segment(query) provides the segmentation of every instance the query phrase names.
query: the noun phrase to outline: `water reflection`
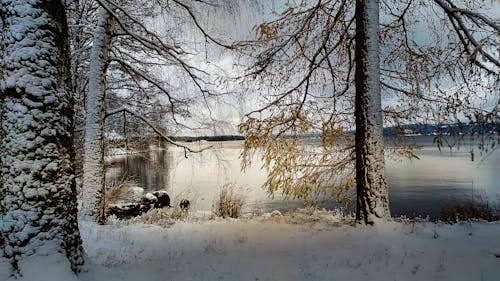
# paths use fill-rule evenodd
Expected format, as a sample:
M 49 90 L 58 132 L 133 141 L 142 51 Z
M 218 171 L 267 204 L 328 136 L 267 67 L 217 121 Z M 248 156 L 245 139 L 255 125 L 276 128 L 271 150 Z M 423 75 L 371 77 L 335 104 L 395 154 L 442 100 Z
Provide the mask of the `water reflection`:
M 454 203 L 472 199 L 481 200 L 497 201 L 500 193 L 500 175 L 498 171 L 500 164 L 500 154 L 497 150 L 487 158 L 482 158 L 481 155 L 476 155 L 476 161 L 471 161 L 470 145 L 463 146 L 458 149 L 444 149 L 440 151 L 432 144 L 431 137 L 421 137 L 418 143 L 425 146 L 417 153 L 421 160 L 388 161 L 386 173 L 389 187 L 392 215 L 424 216 L 429 215 L 433 218 L 440 217 L 443 207 Z
M 146 153 L 140 153 L 127 156 L 117 163 L 108 173 L 106 179 L 108 186 L 113 185 L 123 180 L 135 182 L 139 186 L 148 191 L 168 189 L 169 185 L 170 171 L 170 166 L 172 162 L 172 152 L 164 149 L 151 150 Z
M 199 210 L 211 210 L 216 195 L 223 184 L 233 182 L 242 188 L 248 203 L 245 211 L 250 211 L 257 206 L 265 212 L 277 209 L 283 211 L 294 209 L 301 206 L 300 201 L 284 200 L 278 193 L 272 199 L 262 187 L 267 173 L 262 170 L 257 158 L 252 166 L 244 172 L 241 172 L 239 156 L 240 150 L 239 143 L 225 144 L 214 149 L 185 158 L 183 149 L 173 148 L 166 150 L 153 150 L 147 153 L 130 156 L 116 169 L 108 171 L 108 180 L 113 181 L 127 176 L 135 180 L 137 184 L 147 190 L 166 189 L 173 199 L 177 196 L 193 198 L 193 208 Z M 500 165 L 500 155 L 497 151 L 483 161 L 470 161 L 470 146 L 462 146 L 460 150 L 444 149 L 440 152 L 432 142 L 432 137 L 418 137 L 413 140 L 424 147 L 417 154 L 421 160 L 386 160 L 386 173 L 389 187 L 391 211 L 394 216 L 405 215 L 411 217 L 428 215 L 432 218 L 440 218 L 443 207 L 458 201 L 481 197 L 495 200 L 500 193 L 500 174 L 497 169 Z M 325 200 L 318 205 L 327 208 L 336 207 L 334 200 Z

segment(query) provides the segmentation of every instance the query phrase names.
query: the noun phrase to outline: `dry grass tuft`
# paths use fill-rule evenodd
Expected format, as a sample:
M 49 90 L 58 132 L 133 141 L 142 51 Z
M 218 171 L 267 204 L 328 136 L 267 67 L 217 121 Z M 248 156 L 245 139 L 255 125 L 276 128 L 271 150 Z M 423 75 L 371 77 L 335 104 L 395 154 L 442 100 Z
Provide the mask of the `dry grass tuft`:
M 171 214 L 171 209 L 169 208 L 153 208 L 144 213 L 143 213 L 139 216 L 133 218 L 128 221 L 131 222 L 147 224 L 150 224 L 162 226 L 169 226 L 175 223 L 175 220 L 172 219 Z
M 134 196 L 134 192 L 130 187 L 134 184 L 133 180 L 127 177 L 124 177 L 118 182 L 114 185 L 106 188 L 106 192 L 105 197 L 106 207 L 112 204 L 114 204 L 126 202 L 130 202 Z
M 245 203 L 245 199 L 243 194 L 242 194 L 241 190 L 236 190 L 236 187 L 234 183 L 227 183 L 222 186 L 217 198 L 214 204 L 214 209 L 213 211 L 215 215 L 224 218 L 230 217 L 231 218 L 236 218 L 240 217 L 242 208 Z

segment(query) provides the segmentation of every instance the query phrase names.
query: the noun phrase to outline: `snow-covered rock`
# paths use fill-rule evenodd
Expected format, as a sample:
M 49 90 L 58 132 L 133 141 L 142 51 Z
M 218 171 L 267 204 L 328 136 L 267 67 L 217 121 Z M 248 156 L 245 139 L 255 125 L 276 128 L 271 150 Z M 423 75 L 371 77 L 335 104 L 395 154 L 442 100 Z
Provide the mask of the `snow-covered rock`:
M 157 208 L 166 207 L 170 207 L 170 198 L 167 192 L 163 190 L 158 190 L 160 191 L 156 191 L 152 192 L 152 195 L 156 197 L 157 199 L 155 206 Z

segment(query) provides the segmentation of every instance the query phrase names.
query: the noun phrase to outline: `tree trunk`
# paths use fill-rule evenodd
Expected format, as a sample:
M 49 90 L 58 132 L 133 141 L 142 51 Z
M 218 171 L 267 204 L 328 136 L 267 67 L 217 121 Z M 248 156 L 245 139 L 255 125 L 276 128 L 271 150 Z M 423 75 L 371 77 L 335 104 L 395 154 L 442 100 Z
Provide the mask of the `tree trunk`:
M 105 223 L 106 218 L 105 211 L 105 182 L 104 159 L 104 142 L 105 106 L 106 71 L 109 60 L 109 53 L 111 46 L 112 34 L 114 26 L 114 18 L 106 11 L 101 7 L 99 11 L 99 15 L 98 24 L 95 31 L 90 60 L 89 87 L 89 92 L 86 104 L 86 117 L 84 149 L 82 210 L 84 217 L 89 217 L 101 224 Z
M 33 255 L 48 255 L 68 259 L 74 272 L 78 272 L 83 264 L 83 252 L 77 218 L 77 200 L 74 170 L 73 121 L 69 48 L 65 7 L 60 0 L 35 1 L 37 0 L 1 1 L 2 21 L 0 47 L 2 59 L 0 63 L 1 117 L 0 161 L 1 165 L 0 190 L 0 226 L 3 242 L 3 254 L 10 262 L 14 276 L 22 274 L 23 259 Z
M 384 145 L 383 140 L 383 126 L 381 104 L 380 79 L 379 52 L 379 0 L 356 0 L 356 38 L 355 61 L 356 65 L 355 78 L 356 95 L 355 102 L 356 136 L 355 134 L 357 199 L 356 217 L 357 221 L 363 221 L 368 224 L 372 224 L 375 218 L 381 218 L 390 217 L 387 187 L 385 176 Z

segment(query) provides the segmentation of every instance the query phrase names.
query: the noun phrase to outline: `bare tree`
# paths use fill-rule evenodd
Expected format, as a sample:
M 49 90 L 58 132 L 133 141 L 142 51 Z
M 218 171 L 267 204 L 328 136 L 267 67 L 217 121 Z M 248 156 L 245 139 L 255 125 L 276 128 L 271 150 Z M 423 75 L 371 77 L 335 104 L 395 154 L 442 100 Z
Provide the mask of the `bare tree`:
M 67 257 L 74 272 L 79 272 L 84 262 L 82 244 L 78 226 L 75 178 L 74 174 L 73 117 L 68 36 L 65 7 L 61 1 L 52 0 L 48 1 L 1 1 L 1 38 L 0 52 L 2 57 L 0 78 L 1 100 L 1 127 L 0 160 L 1 164 L 0 193 L 0 214 L 3 255 L 11 262 L 13 275 L 22 276 L 22 260 L 28 256 L 41 254 L 58 256 L 63 262 Z
M 462 123 L 468 119 L 472 133 L 487 133 L 489 138 L 497 139 L 496 131 L 491 134 L 474 128 L 498 126 L 498 98 L 495 93 L 497 87 L 499 66 L 497 61 L 498 23 L 477 12 L 471 12 L 470 7 L 458 8 L 450 1 L 434 1 L 432 6 L 426 1 L 360 1 L 320 0 L 316 1 L 300 1 L 295 5 L 290 4 L 275 20 L 261 24 L 257 29 L 257 41 L 241 43 L 243 49 L 256 59 L 248 74 L 251 82 L 269 93 L 263 96 L 263 106 L 249 114 L 240 128 L 247 136 L 243 158 L 244 167 L 250 163 L 252 152 L 259 147 L 264 149 L 263 158 L 270 173 L 266 184 L 271 191 L 282 189 L 285 195 L 311 200 L 310 194 L 320 193 L 341 198 L 349 195 L 348 188 L 357 186 L 357 219 L 366 223 L 372 222 L 372 218 L 389 216 L 388 202 L 384 171 L 383 123 L 393 126 L 410 122 Z M 304 136 L 322 136 L 319 148 L 303 141 Z M 409 157 L 415 156 L 409 147 L 403 146 L 394 152 Z M 426 30 L 425 35 L 416 36 L 416 30 Z M 349 132 L 355 129 L 355 139 Z M 470 5 L 479 4 L 470 0 Z
M 86 100 L 86 115 L 83 165 L 82 192 L 82 205 L 83 215 L 96 218 L 99 223 L 105 223 L 104 204 L 104 185 L 105 181 L 104 168 L 104 133 L 106 74 L 106 70 L 109 63 L 109 54 L 114 29 L 115 19 L 103 8 L 99 8 L 98 22 L 94 32 L 94 39 L 90 56 L 89 85 L 89 93 Z

